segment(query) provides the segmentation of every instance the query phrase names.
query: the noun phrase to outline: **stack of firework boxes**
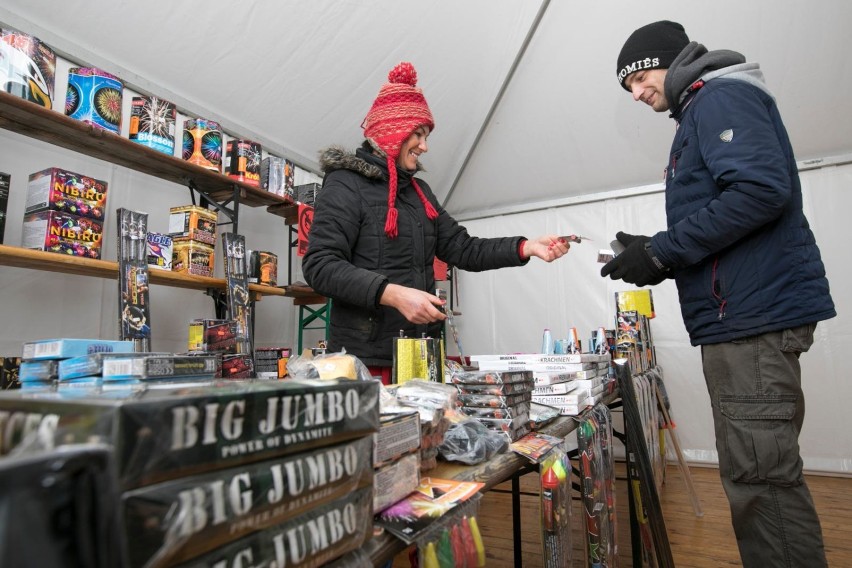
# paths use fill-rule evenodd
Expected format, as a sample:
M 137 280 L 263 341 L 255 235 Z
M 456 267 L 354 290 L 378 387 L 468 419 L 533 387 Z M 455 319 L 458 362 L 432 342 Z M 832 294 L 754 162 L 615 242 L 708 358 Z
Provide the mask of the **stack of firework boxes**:
M 17 391 L 0 392 L 0 455 L 19 446 L 51 452 L 58 444 L 106 443 L 113 453 L 123 539 L 122 558 L 111 565 L 137 567 L 319 566 L 360 548 L 372 532 L 373 434 L 379 427 L 378 382 L 372 381 L 333 380 L 239 381 L 183 389 L 155 388 L 124 395 L 69 395 L 60 391 L 38 395 Z
M 609 354 L 577 353 L 573 354 L 517 354 L 472 356 L 471 360 L 477 364 L 481 370 L 504 371 L 526 371 L 531 373 L 533 380 L 532 402 L 558 408 L 561 415 L 577 415 L 600 400 L 608 391 L 610 383 L 609 372 L 611 358 Z
M 480 371 L 453 372 L 451 380 L 457 387 L 459 411 L 463 414 L 475 418 L 489 429 L 505 433 L 511 441 L 516 441 L 530 432 L 530 403 L 534 384 L 532 372 L 522 369 L 516 370 L 500 369 L 496 370 L 484 369 L 480 365 Z
M 217 218 L 217 212 L 195 205 L 182 206 L 170 208 L 169 225 L 169 235 L 172 239 L 172 271 L 186 273 L 200 276 L 213 277 L 214 268 Z
M 27 187 L 27 195 L 23 225 L 22 247 L 100 260 L 107 191 L 107 182 L 58 168 L 49 168 L 30 175 Z

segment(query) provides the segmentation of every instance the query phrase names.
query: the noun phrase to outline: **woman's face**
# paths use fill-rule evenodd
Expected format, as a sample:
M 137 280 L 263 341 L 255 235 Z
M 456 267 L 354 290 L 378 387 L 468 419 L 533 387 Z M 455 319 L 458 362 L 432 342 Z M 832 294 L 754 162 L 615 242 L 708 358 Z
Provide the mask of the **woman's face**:
M 397 166 L 408 171 L 415 171 L 417 166 L 417 161 L 420 155 L 428 151 L 427 139 L 430 133 L 429 127 L 425 125 L 420 125 L 402 144 L 400 150 L 400 154 L 397 160 Z

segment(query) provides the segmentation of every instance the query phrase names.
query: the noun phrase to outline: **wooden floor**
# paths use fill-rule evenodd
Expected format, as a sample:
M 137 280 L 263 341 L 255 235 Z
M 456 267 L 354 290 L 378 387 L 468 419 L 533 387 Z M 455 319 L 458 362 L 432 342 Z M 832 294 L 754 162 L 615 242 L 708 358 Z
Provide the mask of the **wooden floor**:
M 704 513 L 702 517 L 695 516 L 685 484 L 677 465 L 669 465 L 660 495 L 668 535 L 675 564 L 678 568 L 714 568 L 740 565 L 727 502 L 722 489 L 717 468 L 691 467 L 691 476 Z M 852 567 L 852 479 L 808 475 L 807 480 L 821 519 L 829 565 L 833 567 Z M 478 518 L 485 544 L 488 568 L 514 567 L 512 533 L 511 485 L 507 482 L 484 494 Z M 523 566 L 528 568 L 543 567 L 539 529 L 538 479 L 534 472 L 521 477 L 521 502 Z M 627 497 L 622 465 L 617 465 L 619 476 L 617 497 L 619 558 L 621 567 L 632 567 Z M 582 535 L 579 523 L 579 503 L 575 500 L 573 523 L 574 567 L 585 567 Z M 401 554 L 394 561 L 393 568 L 404 568 L 410 566 L 406 555 Z

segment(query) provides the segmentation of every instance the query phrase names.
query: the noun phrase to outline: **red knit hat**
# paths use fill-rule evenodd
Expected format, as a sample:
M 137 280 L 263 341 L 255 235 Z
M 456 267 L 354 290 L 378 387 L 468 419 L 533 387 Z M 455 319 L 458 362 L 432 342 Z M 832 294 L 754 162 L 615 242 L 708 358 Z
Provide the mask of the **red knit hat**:
M 434 131 L 434 120 L 421 90 L 416 87 L 417 75 L 413 65 L 407 62 L 402 62 L 391 70 L 388 76 L 389 82 L 382 86 L 377 97 L 362 124 L 365 137 L 386 154 L 389 177 L 388 213 L 386 221 L 385 231 L 389 238 L 396 238 L 398 233 L 397 224 L 398 212 L 395 205 L 397 190 L 397 180 L 396 161 L 400 153 L 401 145 L 418 127 L 425 125 Z M 434 207 L 427 199 L 414 178 L 412 184 L 425 208 L 427 216 L 430 220 L 436 219 L 438 214 Z

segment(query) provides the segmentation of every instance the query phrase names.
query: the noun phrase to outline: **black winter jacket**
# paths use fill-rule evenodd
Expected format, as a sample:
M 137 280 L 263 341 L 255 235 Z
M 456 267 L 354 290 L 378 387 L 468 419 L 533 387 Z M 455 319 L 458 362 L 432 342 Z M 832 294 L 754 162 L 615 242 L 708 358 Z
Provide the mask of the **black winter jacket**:
M 308 284 L 317 292 L 332 299 L 328 348 L 332 353 L 344 349 L 368 365 L 388 366 L 392 364 L 393 340 L 402 331 L 407 337 L 440 336 L 442 322 L 419 326 L 409 322 L 395 309 L 378 304 L 387 282 L 431 292 L 435 290 L 433 262 L 436 257 L 453 266 L 470 271 L 479 271 L 526 264 L 518 252 L 523 237 L 489 238 L 474 238 L 441 207 L 428 185 L 418 177 L 417 183 L 439 214 L 437 219 L 430 221 L 411 183 L 412 174 L 398 168 L 398 237 L 390 240 L 383 231 L 387 214 L 388 186 L 386 161 L 361 148 L 352 154 L 338 148 L 329 148 L 320 156 L 325 178 L 317 198 L 307 251 L 303 260 L 303 273 Z

